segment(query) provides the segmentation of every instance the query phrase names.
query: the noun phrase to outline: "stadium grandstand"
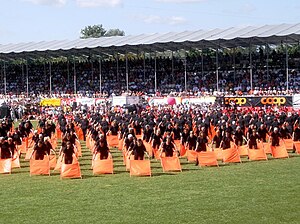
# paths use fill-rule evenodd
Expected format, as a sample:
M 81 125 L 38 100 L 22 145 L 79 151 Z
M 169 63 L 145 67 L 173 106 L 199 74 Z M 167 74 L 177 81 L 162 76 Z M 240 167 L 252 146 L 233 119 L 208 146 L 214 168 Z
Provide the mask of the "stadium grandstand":
M 55 41 L 47 41 L 0 45 L 0 57 L 1 67 L 0 92 L 5 95 L 19 95 L 23 94 L 29 96 L 33 94 L 55 95 L 66 94 L 79 94 L 91 96 L 107 95 L 120 95 L 125 92 L 130 92 L 134 94 L 168 94 L 172 92 L 185 92 L 192 95 L 249 93 L 260 94 L 266 93 L 287 94 L 297 93 L 300 87 L 299 68 L 299 53 L 300 23 L 294 24 L 268 25 L 257 27 L 250 26 L 242 28 L 233 27 L 225 29 L 201 30 L 196 31 L 172 32 L 161 34 L 148 34 L 84 39 Z

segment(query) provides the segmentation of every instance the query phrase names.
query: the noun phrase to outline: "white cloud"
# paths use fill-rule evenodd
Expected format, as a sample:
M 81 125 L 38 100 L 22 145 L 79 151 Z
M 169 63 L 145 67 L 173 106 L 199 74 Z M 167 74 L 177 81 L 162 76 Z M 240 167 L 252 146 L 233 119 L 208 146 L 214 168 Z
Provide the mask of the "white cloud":
M 138 15 L 137 17 L 136 15 L 134 19 L 137 19 L 143 21 L 144 23 L 151 24 L 163 24 L 174 25 L 178 25 L 186 23 L 187 21 L 184 17 L 178 16 L 164 17 L 156 15 Z
M 245 4 L 241 7 L 242 12 L 249 14 L 256 10 L 256 7 L 254 5 L 247 3 Z
M 86 8 L 99 7 L 116 7 L 122 5 L 123 0 L 71 0 L 75 2 L 78 7 Z M 29 2 L 38 5 L 59 6 L 63 6 L 66 5 L 69 0 L 21 0 L 24 1 Z
M 173 3 L 195 3 L 207 1 L 205 0 L 154 0 L 157 2 Z
M 233 14 L 235 16 L 248 16 L 252 14 L 253 12 L 257 10 L 257 9 L 254 5 L 249 3 L 245 3 L 245 4 L 240 5 L 235 8 L 228 8 L 222 11 L 227 14 Z
M 57 6 L 64 6 L 66 4 L 67 0 L 23 0 L 29 2 L 30 2 L 37 5 L 42 5 Z
M 177 16 L 173 16 L 169 18 L 167 18 L 170 25 L 174 25 L 183 24 L 187 22 L 187 20 L 183 17 Z
M 76 4 L 80 7 L 116 7 L 122 5 L 122 0 L 76 0 Z

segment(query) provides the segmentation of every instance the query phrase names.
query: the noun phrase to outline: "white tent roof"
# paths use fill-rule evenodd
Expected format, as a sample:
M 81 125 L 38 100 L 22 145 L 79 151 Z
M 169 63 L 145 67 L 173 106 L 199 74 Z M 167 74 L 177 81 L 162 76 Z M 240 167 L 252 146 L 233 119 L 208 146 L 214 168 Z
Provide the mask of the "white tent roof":
M 300 41 L 300 23 L 295 24 L 267 25 L 259 27 L 250 26 L 241 28 L 232 28 L 193 31 L 175 32 L 133 35 L 95 38 L 83 39 L 79 39 L 71 41 L 67 40 L 55 41 L 47 41 L 11 44 L 0 45 L 0 58 L 21 58 L 29 56 L 34 57 L 53 55 L 57 56 L 61 55 L 84 54 L 103 54 L 110 55 L 117 53 L 133 52 L 134 53 L 146 51 L 147 52 L 184 49 L 197 48 L 204 48 L 228 47 L 228 48 L 237 46 L 246 47 L 250 44 L 255 45 L 288 43 L 295 43 Z

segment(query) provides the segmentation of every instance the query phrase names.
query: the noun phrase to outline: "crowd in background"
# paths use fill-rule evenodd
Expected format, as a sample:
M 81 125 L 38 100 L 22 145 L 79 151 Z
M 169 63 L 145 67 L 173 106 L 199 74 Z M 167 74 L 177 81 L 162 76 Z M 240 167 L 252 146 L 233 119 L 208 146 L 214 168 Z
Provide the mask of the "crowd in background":
M 217 88 L 217 80 L 215 60 L 214 56 L 208 54 L 203 56 L 203 65 L 201 55 L 188 55 L 186 59 L 174 55 L 173 60 L 169 57 L 163 56 L 159 56 L 156 60 L 157 92 L 155 92 L 154 76 L 155 72 L 154 58 L 146 58 L 145 61 L 141 58 L 128 58 L 129 94 L 139 95 L 148 94 L 160 95 L 172 92 L 177 94 L 181 93 L 191 95 L 225 95 L 248 94 L 261 95 L 268 94 L 274 95 L 299 93 L 300 89 L 300 81 L 298 55 L 290 55 L 289 68 L 289 91 L 286 91 L 287 82 L 286 77 L 285 56 L 275 51 L 270 53 L 267 66 L 266 52 L 260 50 L 253 52 L 252 59 L 253 88 L 251 93 L 249 55 L 240 54 L 236 54 L 235 57 L 224 52 L 219 54 L 218 83 L 219 92 L 216 92 Z M 52 93 L 56 96 L 74 93 L 74 82 L 76 82 L 77 93 L 82 96 L 93 97 L 101 96 L 120 95 L 126 92 L 126 64 L 124 58 L 119 58 L 117 62 L 116 59 L 109 59 L 101 61 L 102 85 L 101 93 L 99 90 L 100 86 L 99 79 L 99 61 L 91 59 L 85 62 L 76 62 L 75 65 L 71 62 L 52 63 L 50 68 L 50 63 L 36 63 L 32 62 L 27 65 L 20 65 L 6 64 L 6 90 L 9 95 L 26 95 L 27 91 L 27 71 L 28 73 L 28 91 L 30 96 L 48 96 L 50 89 L 50 69 L 51 71 L 51 77 Z M 4 69 L 2 64 L 0 84 L 1 92 L 4 93 Z M 185 91 L 185 64 L 186 62 L 187 80 L 187 91 Z

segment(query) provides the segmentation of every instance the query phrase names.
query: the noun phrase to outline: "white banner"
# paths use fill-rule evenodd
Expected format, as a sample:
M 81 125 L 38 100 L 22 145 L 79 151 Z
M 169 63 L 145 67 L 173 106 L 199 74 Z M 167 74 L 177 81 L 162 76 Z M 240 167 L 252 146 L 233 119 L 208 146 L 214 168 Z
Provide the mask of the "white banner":
M 139 104 L 139 97 L 137 96 L 113 96 L 112 103 L 113 106 L 122 106 L 127 104 L 131 105 L 135 104 Z
M 126 100 L 127 104 L 133 105 L 134 104 L 139 104 L 139 96 L 127 96 Z
M 158 97 L 148 98 L 148 104 L 151 105 L 157 106 L 158 105 L 163 105 L 167 104 L 171 105 L 178 104 L 195 104 L 210 103 L 214 103 L 216 99 L 216 97 L 213 97 L 210 96 L 206 97 L 197 97 L 193 98 L 185 97 Z
M 95 102 L 96 105 L 101 104 L 106 102 L 106 99 L 104 98 L 97 98 L 96 97 Z
M 81 105 L 85 105 L 90 106 L 95 104 L 95 99 L 93 98 L 76 98 L 76 101 L 78 105 L 81 104 Z
M 126 96 L 113 96 L 112 105 L 115 106 L 122 106 L 126 104 Z
M 300 94 L 295 94 L 293 97 L 293 108 L 296 109 L 300 109 Z
M 208 96 L 207 97 L 203 97 L 187 98 L 182 98 L 182 104 L 197 104 L 210 103 L 214 103 L 216 99 L 216 97 Z

